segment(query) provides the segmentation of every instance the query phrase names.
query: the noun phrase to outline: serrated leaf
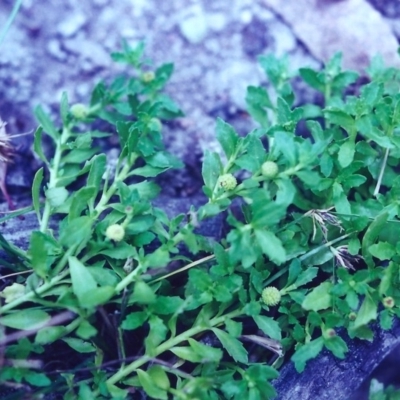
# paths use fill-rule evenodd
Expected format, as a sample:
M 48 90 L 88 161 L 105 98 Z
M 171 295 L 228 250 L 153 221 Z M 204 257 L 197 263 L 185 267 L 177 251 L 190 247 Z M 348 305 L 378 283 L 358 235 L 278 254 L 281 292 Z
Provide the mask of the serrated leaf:
M 71 348 L 80 353 L 88 353 L 95 352 L 96 348 L 89 342 L 85 341 L 81 339 L 67 337 L 69 338 L 63 338 L 62 340 L 70 346 Z
M 97 284 L 93 277 L 86 266 L 80 261 L 75 257 L 70 257 L 68 259 L 73 291 L 82 306 L 85 307 L 86 298 L 89 292 L 97 288 Z
M 247 363 L 248 359 L 247 352 L 240 341 L 235 338 L 231 337 L 229 334 L 222 330 L 217 328 L 212 328 L 212 330 L 218 338 L 225 349 L 232 358 L 237 362 Z
M 239 136 L 238 135 L 232 126 L 222 120 L 222 119 L 218 118 L 216 128 L 216 136 L 219 143 L 220 143 L 227 158 L 228 159 L 233 155 L 236 149 L 237 144 L 239 140 Z
M 299 287 L 306 284 L 310 282 L 317 276 L 319 269 L 315 267 L 307 267 L 307 269 L 299 274 L 294 284 L 297 287 Z
M 325 347 L 331 351 L 335 356 L 341 359 L 345 359 L 345 355 L 348 350 L 347 344 L 346 343 L 342 338 L 338 336 L 334 336 L 334 337 L 327 339 L 324 340 Z
M 60 135 L 56 128 L 55 127 L 48 114 L 44 112 L 43 108 L 41 106 L 37 106 L 35 109 L 35 115 L 39 122 L 42 126 L 44 130 L 49 136 L 53 138 L 54 141 L 57 141 Z
M 145 312 L 139 311 L 141 312 L 133 312 L 127 315 L 123 322 L 122 323 L 121 328 L 127 330 L 132 330 L 142 326 L 147 319 L 149 315 Z
M 310 68 L 299 68 L 299 73 L 303 80 L 309 85 L 315 89 L 323 93 L 325 89 L 325 84 L 323 80 L 321 78 L 321 74 L 318 72 Z
M 197 362 L 205 363 L 206 362 L 214 362 L 218 363 L 222 358 L 223 357 L 223 353 L 221 349 L 214 348 L 208 345 L 205 345 L 193 339 L 189 338 L 188 341 L 190 346 L 193 350 L 199 357 L 201 359 Z
M 34 151 L 44 163 L 49 164 L 49 163 L 43 151 L 42 138 L 43 129 L 42 126 L 39 126 L 34 133 L 34 142 L 33 147 L 34 145 Z
M 35 337 L 35 343 L 38 344 L 43 345 L 52 343 L 68 333 L 67 329 L 63 326 L 47 326 L 47 327 L 40 329 L 37 333 Z
M 323 282 L 318 286 L 314 288 L 311 292 L 307 294 L 301 306 L 306 310 L 310 310 L 317 311 L 329 308 L 332 304 L 332 299 L 330 293 L 332 286 L 332 282 Z
M 339 163 L 342 168 L 346 168 L 348 166 L 352 163 L 354 159 L 355 149 L 355 142 L 350 139 L 349 139 L 341 145 L 339 151 L 338 155 L 338 159 Z
M 68 190 L 64 187 L 54 187 L 45 191 L 45 194 L 48 201 L 51 206 L 56 208 L 57 207 L 65 203 L 69 195 L 69 194 Z
M 364 325 L 366 325 L 377 318 L 377 310 L 378 306 L 377 305 L 369 294 L 366 294 L 363 302 L 357 314 L 356 320 L 354 322 L 354 329 L 357 329 Z
M 259 329 L 260 329 L 267 335 L 271 338 L 280 341 L 281 339 L 281 330 L 278 323 L 273 319 L 265 316 L 257 315 L 253 316 L 254 322 L 255 321 Z
M 147 372 L 137 368 L 136 372 L 138 376 L 141 385 L 148 396 L 153 399 L 166 400 L 168 399 L 168 395 L 166 391 L 156 386 L 155 383 L 151 377 Z
M 0 324 L 12 328 L 22 330 L 37 330 L 46 325 L 51 318 L 49 314 L 42 310 L 36 309 L 26 309 L 9 314 L 4 316 L 0 318 Z
M 91 217 L 87 216 L 82 216 L 67 222 L 66 226 L 63 226 L 60 233 L 60 244 L 67 247 L 71 247 L 77 244 L 81 244 L 90 237 L 93 222 Z
M 314 358 L 318 356 L 322 349 L 324 345 L 323 337 L 320 337 L 307 343 L 298 349 L 294 354 L 291 359 L 294 362 L 296 370 L 300 373 L 303 372 L 307 361 Z
M 207 150 L 205 152 L 203 164 L 202 169 L 202 174 L 204 182 L 206 187 L 212 191 L 213 191 L 220 175 L 221 175 L 222 171 L 222 165 L 219 157 L 217 153 L 212 153 Z
M 254 231 L 257 241 L 261 248 L 264 254 L 265 254 L 274 262 L 279 265 L 286 261 L 286 252 L 283 246 L 281 241 L 272 232 L 265 230 L 256 229 Z
M 394 246 L 391 244 L 387 242 L 379 242 L 379 243 L 371 245 L 369 248 L 369 252 L 373 255 L 372 256 L 377 258 L 381 260 L 389 260 L 396 254 L 396 250 Z

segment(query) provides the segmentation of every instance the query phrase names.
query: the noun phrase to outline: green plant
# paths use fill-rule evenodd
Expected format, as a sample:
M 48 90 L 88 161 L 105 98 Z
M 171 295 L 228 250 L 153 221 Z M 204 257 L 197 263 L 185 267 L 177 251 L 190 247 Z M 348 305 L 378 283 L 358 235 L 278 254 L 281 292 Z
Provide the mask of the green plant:
M 113 54 L 114 60 L 126 63 L 135 69 L 133 77 L 118 77 L 109 87 L 102 83 L 95 87 L 90 104 L 70 106 L 64 93 L 60 108 L 62 127 L 58 129 L 40 106 L 35 113 L 41 125 L 35 133 L 34 149 L 46 166 L 36 173 L 32 189 L 33 206 L 40 228 L 32 233 L 28 252 L 15 247 L 0 236 L 0 243 L 10 260 L 3 262 L 16 279 L 0 293 L 4 299 L 0 319 L 5 364 L 0 372 L 1 381 L 36 386 L 39 393 L 60 392 L 67 398 L 128 398 L 141 390 L 154 399 L 271 399 L 276 394 L 270 381 L 278 376 L 277 369 L 287 351 L 299 371 L 325 347 L 341 359 L 348 349 L 342 335 L 371 340 L 370 324 L 377 320 L 387 330 L 398 315 L 400 298 L 398 269 L 400 249 L 396 241 L 400 230 L 398 212 L 400 140 L 398 127 L 400 120 L 399 70 L 383 67 L 377 58 L 368 70 L 371 81 L 362 87 L 354 86 L 359 76 L 354 72 L 341 70 L 338 54 L 319 72 L 306 68 L 299 71 L 301 77 L 324 96 L 324 105 L 295 106 L 288 61 L 265 55 L 259 58 L 272 87 L 249 87 L 246 99 L 249 113 L 261 126 L 241 138 L 230 124 L 218 119 L 215 132 L 224 154 L 205 151 L 202 171 L 207 202 L 198 209 L 191 208 L 189 221 L 183 214 L 170 219 L 150 202 L 160 191 L 152 179 L 169 168 L 180 167 L 180 163 L 162 148 L 161 120 L 182 115 L 174 101 L 160 92 L 173 70 L 170 63 L 152 71 L 142 60 L 143 44 L 131 49 L 126 43 L 122 52 Z M 38 372 L 34 366 L 35 353 L 43 358 L 57 346 L 69 349 L 71 364 L 64 370 Z M 195 229 L 203 220 L 227 211 L 228 235 L 219 242 L 200 235 Z M 91 145 L 93 141 L 117 131 L 121 151 L 114 171 L 107 162 L 107 156 Z M 51 138 L 55 151 L 51 158 L 42 151 L 43 131 Z M 101 119 L 109 124 L 107 131 L 92 130 L 93 122 Z M 307 135 L 295 134 L 302 121 L 306 121 Z M 55 231 L 50 221 L 60 221 Z M 40 198 L 44 185 L 44 203 Z

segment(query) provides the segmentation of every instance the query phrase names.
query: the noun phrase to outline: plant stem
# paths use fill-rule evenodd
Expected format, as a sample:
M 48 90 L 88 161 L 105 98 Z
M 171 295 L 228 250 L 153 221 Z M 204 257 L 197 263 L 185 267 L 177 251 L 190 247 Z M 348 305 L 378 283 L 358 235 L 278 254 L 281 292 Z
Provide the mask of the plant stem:
M 243 314 L 242 309 L 231 312 L 223 316 L 212 318 L 207 326 L 203 325 L 193 327 L 182 333 L 181 334 L 167 340 L 163 343 L 157 346 L 152 357 L 144 355 L 124 368 L 120 370 L 106 381 L 106 384 L 113 385 L 115 384 L 140 367 L 147 362 L 153 357 L 156 357 L 162 353 L 198 334 L 222 323 L 227 319 L 235 318 Z
M 388 158 L 390 151 L 388 147 L 385 152 L 384 159 L 383 159 L 379 175 L 375 189 L 373 195 L 376 196 L 378 195 L 382 181 Z
M 0 33 L 0 48 L 12 24 L 15 19 L 20 7 L 22 4 L 22 0 L 17 0 L 15 3 L 10 15 Z
M 58 175 L 60 167 L 63 150 L 62 147 L 67 141 L 70 136 L 70 132 L 69 127 L 64 127 L 61 135 L 58 140 L 56 144 L 56 148 L 52 166 L 49 168 L 50 176 L 49 180 L 48 189 L 56 188 L 58 181 Z M 40 231 L 43 232 L 47 231 L 49 220 L 51 215 L 52 207 L 48 199 L 46 197 L 45 205 L 42 217 L 40 224 Z

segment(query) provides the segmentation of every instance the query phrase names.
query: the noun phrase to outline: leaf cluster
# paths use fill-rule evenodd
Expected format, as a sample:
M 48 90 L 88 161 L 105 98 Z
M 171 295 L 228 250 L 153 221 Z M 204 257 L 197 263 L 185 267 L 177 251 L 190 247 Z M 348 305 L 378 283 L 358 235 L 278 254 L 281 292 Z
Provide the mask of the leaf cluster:
M 205 151 L 202 171 L 206 203 L 172 219 L 151 203 L 160 191 L 153 178 L 171 168 L 180 167 L 180 162 L 164 150 L 161 121 L 182 115 L 178 106 L 162 92 L 174 66 L 167 64 L 155 69 L 143 57 L 144 45 L 132 47 L 125 43 L 122 51 L 111 55 L 115 61 L 129 64 L 131 76 L 117 77 L 109 86 L 102 82 L 94 88 L 89 105 L 69 105 L 66 93 L 62 97 L 60 111 L 62 126 L 58 127 L 40 106 L 34 111 L 40 123 L 33 147 L 45 166 L 37 171 L 32 188 L 32 203 L 40 227 L 31 234 L 29 250 L 16 248 L 0 236 L 0 246 L 15 262 L 6 265 L 17 278 L 0 293 L 4 300 L 0 312 L 1 344 L 5 360 L 0 379 L 23 387 L 36 386 L 38 393 L 60 392 L 65 398 L 130 398 L 141 391 L 155 399 L 270 399 L 276 395 L 272 382 L 287 352 L 299 371 L 325 348 L 341 359 L 348 350 L 344 336 L 372 340 L 371 323 L 379 323 L 383 329 L 390 329 L 393 319 L 400 315 L 399 264 L 399 196 L 400 122 L 399 71 L 382 65 L 377 58 L 367 71 L 369 83 L 360 85 L 357 72 L 341 70 L 341 55 L 334 56 L 321 72 L 304 67 L 295 74 L 289 70 L 288 60 L 262 55 L 259 60 L 269 82 L 264 87 L 248 87 L 246 101 L 257 128 L 241 137 L 230 124 L 217 119 L 216 134 L 222 152 Z M 40 373 L 28 362 L 37 354 L 46 355 L 56 346 L 65 346 L 72 355 L 67 367 L 53 372 L 45 365 Z M 196 229 L 205 219 L 222 214 L 229 231 L 220 242 L 201 236 Z M 324 98 L 323 104 L 297 105 L 292 85 L 293 78 L 299 76 Z M 92 143 L 110 134 L 119 135 L 119 156 L 115 166 Z M 43 133 L 53 142 L 53 156 L 46 155 L 42 145 Z M 92 128 L 95 121 L 106 121 L 111 128 L 103 132 Z M 270 286 L 277 297 L 270 305 L 263 294 Z

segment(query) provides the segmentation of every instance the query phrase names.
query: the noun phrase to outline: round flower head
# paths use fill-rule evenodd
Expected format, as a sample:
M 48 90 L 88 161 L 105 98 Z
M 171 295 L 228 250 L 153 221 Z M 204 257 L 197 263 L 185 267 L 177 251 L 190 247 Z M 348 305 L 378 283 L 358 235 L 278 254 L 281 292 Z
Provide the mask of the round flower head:
M 155 79 L 155 75 L 153 71 L 146 71 L 148 72 L 144 72 L 141 76 L 141 80 L 145 83 L 149 83 L 151 82 Z
M 385 308 L 390 309 L 394 307 L 395 306 L 395 302 L 393 298 L 389 296 L 390 297 L 386 297 L 382 300 L 382 304 L 383 304 Z
M 278 174 L 279 170 L 278 166 L 275 162 L 271 161 L 267 161 L 262 164 L 261 169 L 262 175 L 267 178 L 271 179 L 273 178 Z
M 268 306 L 273 306 L 278 305 L 281 299 L 281 294 L 279 290 L 275 287 L 267 287 L 262 291 L 261 298 L 262 296 L 262 301 Z
M 111 240 L 118 242 L 122 240 L 124 240 L 123 239 L 125 235 L 125 231 L 124 227 L 118 224 L 113 224 L 109 226 L 106 231 L 106 237 Z
M 89 111 L 86 105 L 85 105 L 81 103 L 77 103 L 77 104 L 72 105 L 70 111 L 73 116 L 77 119 L 85 119 L 88 115 Z
M 219 183 L 222 188 L 227 191 L 233 190 L 237 185 L 237 181 L 235 177 L 231 174 L 224 174 L 219 177 Z

